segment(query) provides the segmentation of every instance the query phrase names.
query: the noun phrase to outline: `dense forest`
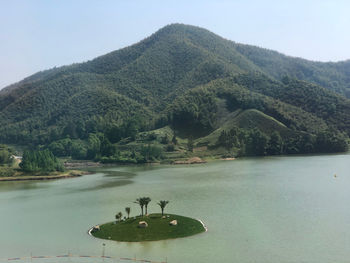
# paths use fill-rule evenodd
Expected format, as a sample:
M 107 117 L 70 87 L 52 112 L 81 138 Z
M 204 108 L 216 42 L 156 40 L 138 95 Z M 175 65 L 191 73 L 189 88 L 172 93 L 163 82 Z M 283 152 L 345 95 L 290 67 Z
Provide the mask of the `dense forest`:
M 22 160 L 20 164 L 19 165 L 22 170 L 26 172 L 46 172 L 63 171 L 63 166 L 58 160 L 50 151 L 46 149 L 47 150 L 37 151 L 24 151 Z
M 13 162 L 13 157 L 12 159 L 13 151 L 10 147 L 9 147 L 5 145 L 1 145 L 0 143 L 0 166 L 10 166 Z
M 51 165 L 56 166 L 53 157 L 70 156 L 75 159 L 90 159 L 106 162 L 148 162 L 161 159 L 177 152 L 194 152 L 200 147 L 207 149 L 207 154 L 222 155 L 264 155 L 302 153 L 338 152 L 347 151 L 350 125 L 350 62 L 328 63 L 314 62 L 286 56 L 277 52 L 252 46 L 239 44 L 222 38 L 204 29 L 180 24 L 172 24 L 161 29 L 149 37 L 134 45 L 110 53 L 87 62 L 42 71 L 0 91 L 0 143 L 20 144 L 32 148 L 44 150 L 45 156 L 36 156 L 26 151 L 27 157 L 52 159 Z

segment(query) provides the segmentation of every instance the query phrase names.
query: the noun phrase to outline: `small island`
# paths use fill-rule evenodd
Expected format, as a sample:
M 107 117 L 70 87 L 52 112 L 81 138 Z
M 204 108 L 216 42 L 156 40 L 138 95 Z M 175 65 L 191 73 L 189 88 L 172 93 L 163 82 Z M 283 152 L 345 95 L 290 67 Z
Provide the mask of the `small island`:
M 143 215 L 143 206 L 147 207 L 145 203 L 141 203 L 146 200 L 147 204 L 152 200 L 148 197 L 144 197 L 137 199 L 136 203 L 140 204 L 141 208 L 141 215 L 133 217 L 129 217 L 130 211 L 130 207 L 124 208 L 128 215 L 129 216 L 122 219 L 122 212 L 117 213 L 115 221 L 95 226 L 89 230 L 89 234 L 97 238 L 105 239 L 124 242 L 131 242 L 154 241 L 187 237 L 208 231 L 207 230 L 203 223 L 199 220 L 183 216 L 172 214 L 164 214 L 164 209 L 168 201 L 161 201 L 158 203 L 163 213 L 155 213 Z

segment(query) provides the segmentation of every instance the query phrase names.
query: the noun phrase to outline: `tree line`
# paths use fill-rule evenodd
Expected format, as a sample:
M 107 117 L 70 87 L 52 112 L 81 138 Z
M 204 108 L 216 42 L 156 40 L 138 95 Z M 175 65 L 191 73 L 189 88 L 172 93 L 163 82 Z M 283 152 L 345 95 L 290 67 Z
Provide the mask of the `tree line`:
M 49 150 L 45 149 L 46 150 L 28 150 L 24 151 L 20 165 L 20 167 L 23 171 L 28 172 L 46 172 L 63 171 L 64 169 L 63 165 L 61 163 Z
M 306 133 L 298 133 L 291 136 L 281 136 L 279 132 L 274 130 L 269 136 L 257 129 L 249 130 L 241 129 L 234 127 L 227 131 L 225 130 L 221 131 L 215 146 L 216 147 L 222 146 L 228 150 L 236 150 L 239 156 L 245 156 L 250 155 L 259 156 L 270 155 L 293 154 L 319 153 L 340 152 L 344 152 L 348 150 L 348 146 L 347 137 L 334 130 L 321 131 L 315 135 L 311 135 Z
M 139 205 L 141 210 L 141 215 L 139 216 L 143 217 L 145 215 L 143 214 L 148 215 L 148 206 L 151 201 L 152 201 L 150 197 L 139 197 L 133 202 Z M 157 205 L 160 207 L 162 216 L 164 215 L 164 210 L 167 205 L 170 202 L 167 200 L 162 200 L 157 203 Z M 115 216 L 117 222 L 122 220 L 123 214 L 122 212 L 117 212 Z M 131 212 L 131 208 L 129 207 L 125 207 L 125 211 L 127 215 L 127 218 L 128 220 Z M 144 212 L 145 210 L 145 214 Z
M 12 156 L 13 156 L 14 153 L 12 149 L 5 145 L 0 144 L 0 165 L 2 165 L 11 166 L 13 162 L 14 161 Z

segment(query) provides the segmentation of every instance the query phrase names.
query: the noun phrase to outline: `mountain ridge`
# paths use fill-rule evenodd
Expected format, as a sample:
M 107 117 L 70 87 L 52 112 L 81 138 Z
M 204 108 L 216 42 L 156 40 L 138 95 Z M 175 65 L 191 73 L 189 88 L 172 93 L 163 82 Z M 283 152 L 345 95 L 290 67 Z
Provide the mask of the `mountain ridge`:
M 119 52 L 125 52 L 131 48 L 136 46 L 141 43 L 146 43 L 151 42 L 160 35 L 164 34 L 168 31 L 172 31 L 179 28 L 186 33 L 186 28 L 195 29 L 199 30 L 208 34 L 211 34 L 223 40 L 235 45 L 241 49 L 243 47 L 247 47 L 251 49 L 259 50 L 277 56 L 281 57 L 284 59 L 291 59 L 302 62 L 315 63 L 321 65 L 328 65 L 338 67 L 345 65 L 349 69 L 345 72 L 350 73 L 350 59 L 346 59 L 338 61 L 330 61 L 326 62 L 314 60 L 311 60 L 296 56 L 292 56 L 272 49 L 258 46 L 254 45 L 246 44 L 239 43 L 234 41 L 217 35 L 206 29 L 197 26 L 189 25 L 178 23 L 172 23 L 174 24 L 169 24 L 147 37 L 134 44 L 107 53 L 86 61 L 71 64 L 44 70 L 40 71 L 29 76 L 20 81 L 10 85 L 3 87 L 0 91 L 8 90 L 10 87 L 24 82 L 36 80 L 36 77 L 41 78 L 40 75 L 46 75 L 47 73 L 51 73 L 51 71 L 57 72 L 59 70 L 69 67 L 74 67 L 78 66 L 98 60 L 108 56 L 116 57 L 114 55 Z
M 347 73 L 350 72 L 350 61 L 335 63 L 314 62 L 287 56 L 274 51 L 241 44 L 225 39 L 205 29 L 181 24 L 171 24 L 135 44 L 82 63 L 78 63 L 36 73 L 15 84 L 11 85 L 0 91 L 0 142 L 45 144 L 67 137 L 85 140 L 93 133 L 110 133 L 111 130 L 118 131 L 118 136 L 111 135 L 112 141 L 116 142 L 128 135 L 125 131 L 145 131 L 169 125 L 180 130 L 188 129 L 184 133 L 195 137 L 207 135 L 217 129 L 214 123 L 220 123 L 220 114 L 216 112 L 221 108 L 225 113 L 238 109 L 256 109 L 263 114 L 247 114 L 243 116 L 270 116 L 293 131 L 295 136 L 300 133 L 307 133 L 313 136 L 319 132 L 331 129 L 337 134 L 350 134 L 350 100 L 345 97 L 350 94 L 350 80 Z M 186 128 L 181 122 L 189 124 Z M 191 97 L 194 93 L 198 98 Z

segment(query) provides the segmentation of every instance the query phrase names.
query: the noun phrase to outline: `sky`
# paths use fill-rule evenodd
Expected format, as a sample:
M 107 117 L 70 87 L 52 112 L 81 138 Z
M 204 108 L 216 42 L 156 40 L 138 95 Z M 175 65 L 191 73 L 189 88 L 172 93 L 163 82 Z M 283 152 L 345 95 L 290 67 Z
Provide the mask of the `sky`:
M 182 23 L 203 27 L 227 39 L 240 43 L 249 44 L 274 50 L 289 55 L 316 61 L 338 61 L 350 59 L 350 0 L 250 0 L 179 0 L 175 1 L 159 0 L 6 0 L 0 0 L 0 89 L 39 71 L 51 68 L 89 60 L 104 54 L 138 42 L 164 26 L 173 23 Z

